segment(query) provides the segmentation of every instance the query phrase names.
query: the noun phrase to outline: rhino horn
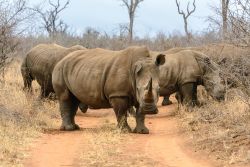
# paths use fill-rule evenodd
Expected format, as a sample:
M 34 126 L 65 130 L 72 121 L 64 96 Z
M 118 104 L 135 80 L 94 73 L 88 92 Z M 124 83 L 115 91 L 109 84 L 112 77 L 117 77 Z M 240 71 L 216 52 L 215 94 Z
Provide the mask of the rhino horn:
M 150 78 L 150 79 L 147 86 L 147 93 L 145 94 L 145 98 L 144 99 L 145 103 L 153 103 L 154 102 L 153 93 L 152 78 Z
M 148 94 L 151 95 L 152 95 L 152 77 L 151 77 L 148 84 L 147 89 L 148 87 Z
M 153 102 L 153 98 L 152 85 L 152 78 L 150 78 L 150 79 L 147 86 L 147 93 L 145 97 L 145 102 L 148 103 L 152 103 Z

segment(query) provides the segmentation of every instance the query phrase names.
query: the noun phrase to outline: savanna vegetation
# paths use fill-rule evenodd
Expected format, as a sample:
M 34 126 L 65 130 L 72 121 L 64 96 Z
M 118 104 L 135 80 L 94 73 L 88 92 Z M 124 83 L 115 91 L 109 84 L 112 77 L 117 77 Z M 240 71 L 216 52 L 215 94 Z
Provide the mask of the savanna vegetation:
M 94 29 L 90 27 L 85 30 L 79 35 L 71 32 L 68 25 L 60 18 L 60 11 L 66 10 L 71 1 L 48 1 L 47 8 L 43 8 L 43 5 L 30 6 L 26 0 L 14 0 L 12 1 L 0 0 L 0 144 L 0 166 L 22 166 L 22 160 L 27 156 L 27 149 L 30 145 L 29 144 L 46 130 L 58 128 L 60 119 L 58 105 L 57 101 L 43 100 L 38 99 L 39 93 L 38 84 L 33 85 L 33 95 L 26 94 L 23 90 L 23 83 L 20 70 L 20 66 L 23 58 L 30 48 L 40 43 L 56 43 L 66 47 L 76 45 L 81 45 L 87 48 L 94 48 L 98 47 L 114 50 L 120 50 L 132 45 L 146 45 L 150 50 L 163 51 L 177 47 L 195 47 L 199 48 L 216 62 L 220 64 L 221 74 L 227 84 L 226 100 L 220 103 L 213 100 L 207 94 L 205 90 L 201 88 L 198 92 L 203 106 L 194 108 L 192 112 L 185 111 L 185 107 L 180 107 L 176 114 L 182 131 L 192 138 L 192 143 L 197 151 L 204 151 L 211 157 L 217 160 L 222 164 L 226 165 L 235 164 L 250 164 L 250 11 L 250 0 L 221 0 L 221 6 L 213 6 L 214 16 L 210 16 L 206 19 L 211 23 L 211 29 L 205 31 L 201 33 L 191 33 L 186 29 L 186 34 L 177 33 L 167 34 L 160 32 L 155 37 L 139 37 L 133 34 L 134 15 L 136 10 L 129 16 L 130 24 L 123 26 L 119 26 L 119 33 L 108 34 Z M 106 130 L 100 132 L 87 134 L 101 138 L 106 142 L 122 142 L 120 133 L 109 127 L 102 127 Z M 131 5 L 136 7 L 144 2 L 141 0 L 132 5 L 128 1 L 122 0 L 129 11 Z M 41 28 L 35 32 L 29 28 L 34 24 L 39 24 Z M 191 1 L 194 5 L 194 11 L 186 14 L 187 16 L 195 11 L 195 1 Z M 183 17 L 187 28 L 188 24 L 187 17 Z M 97 149 L 101 150 L 99 144 L 93 143 Z M 186 15 L 178 8 L 177 12 L 183 15 Z M 101 155 L 108 157 L 107 153 Z M 87 155 L 82 155 L 85 160 Z M 99 155 L 88 155 L 95 157 Z M 177 0 L 175 4 L 180 4 Z M 115 139 L 111 136 L 117 136 Z

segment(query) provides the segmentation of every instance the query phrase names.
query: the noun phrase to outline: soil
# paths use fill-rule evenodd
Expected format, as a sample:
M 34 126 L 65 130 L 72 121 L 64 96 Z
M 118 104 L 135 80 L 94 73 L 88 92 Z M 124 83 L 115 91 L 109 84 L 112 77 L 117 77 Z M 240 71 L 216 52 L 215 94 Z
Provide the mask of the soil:
M 144 155 L 137 158 L 142 158 L 141 161 L 144 161 L 143 166 L 181 167 L 209 167 L 216 166 L 203 154 L 194 152 L 193 148 L 189 145 L 190 139 L 182 133 L 178 126 L 178 122 L 174 115 L 177 105 L 174 104 L 166 107 L 159 107 L 159 114 L 155 115 L 147 116 L 146 121 L 146 126 L 150 129 L 150 134 L 128 134 L 124 136 L 129 138 L 130 142 L 122 142 L 119 146 L 123 156 L 119 157 L 125 162 L 134 161 L 134 155 Z M 76 117 L 76 123 L 81 126 L 81 131 L 67 132 L 62 132 L 57 129 L 46 132 L 34 144 L 34 145 L 30 151 L 30 157 L 24 162 L 24 166 L 31 167 L 43 167 L 72 166 L 90 166 L 92 165 L 81 162 L 80 155 L 85 152 L 87 153 L 92 148 L 89 143 L 89 136 L 83 135 L 89 130 L 93 130 L 98 129 L 105 120 L 111 119 L 115 119 L 113 109 L 106 109 L 104 110 L 89 110 L 86 114 L 78 113 Z M 133 166 L 142 166 L 135 163 L 139 162 L 136 160 Z M 124 164 L 116 165 L 118 166 L 128 166 Z M 103 164 L 98 166 L 104 166 Z

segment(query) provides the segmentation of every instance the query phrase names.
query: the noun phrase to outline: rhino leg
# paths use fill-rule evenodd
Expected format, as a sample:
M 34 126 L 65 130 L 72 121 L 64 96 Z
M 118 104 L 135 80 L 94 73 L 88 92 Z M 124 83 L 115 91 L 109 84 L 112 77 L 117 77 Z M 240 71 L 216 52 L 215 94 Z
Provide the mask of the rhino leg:
M 170 96 L 169 94 L 168 96 L 164 96 L 164 98 L 162 102 L 162 106 L 171 105 L 172 104 L 172 100 L 171 102 L 169 98 Z
M 28 68 L 26 68 L 22 67 L 21 72 L 23 79 L 24 86 L 23 90 L 27 90 L 28 92 L 32 92 L 32 83 L 33 79 L 30 74 Z
M 193 106 L 197 105 L 197 84 L 195 83 L 187 83 L 183 85 L 182 85 L 180 89 L 180 93 L 182 104 L 183 104 L 189 107 L 193 107 Z
M 164 96 L 164 98 L 162 102 L 162 106 L 164 106 L 172 104 L 172 101 L 170 101 L 169 97 L 171 97 L 169 96 L 177 91 L 177 87 L 175 86 L 169 86 L 171 87 L 164 88 L 160 88 L 160 93 L 159 91 L 160 95 L 160 96 Z
M 176 92 L 175 97 L 178 103 L 178 111 L 180 109 L 181 105 L 183 102 L 183 98 L 180 92 Z
M 113 108 L 115 112 L 118 124 L 118 129 L 119 127 L 122 131 L 126 132 L 130 132 L 132 131 L 127 122 L 127 114 L 129 107 L 128 103 L 128 99 L 126 98 L 122 98 L 118 97 L 120 98 L 111 98 L 110 101 Z
M 149 129 L 145 126 L 145 114 L 141 114 L 141 111 L 140 113 L 138 108 L 137 107 L 136 114 L 136 126 L 134 130 L 133 131 L 134 133 L 147 134 L 149 133 Z
M 51 93 L 45 86 L 41 86 L 41 92 L 40 97 L 41 99 L 49 97 L 50 93 Z
M 79 127 L 75 122 L 74 118 L 76 114 L 78 108 L 79 102 L 68 90 L 65 90 L 65 92 L 63 92 L 59 98 L 60 110 L 61 111 L 62 123 L 60 130 L 64 130 L 69 131 L 80 129 Z
M 181 95 L 180 92 L 176 92 L 175 97 L 178 103 L 182 103 L 183 100 Z
M 40 78 L 39 82 L 41 86 L 41 92 L 40 97 L 41 99 L 46 98 L 48 98 L 52 100 L 54 99 L 53 97 L 53 93 L 55 93 L 55 92 L 52 85 L 52 81 L 51 77 L 47 78 L 46 78 L 43 80 Z

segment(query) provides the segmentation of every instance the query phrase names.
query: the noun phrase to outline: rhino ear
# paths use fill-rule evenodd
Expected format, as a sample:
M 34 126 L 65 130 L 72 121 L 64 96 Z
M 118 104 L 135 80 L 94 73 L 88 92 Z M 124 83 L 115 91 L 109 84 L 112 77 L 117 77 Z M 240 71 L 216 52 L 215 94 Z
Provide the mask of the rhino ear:
M 138 63 L 135 64 L 135 74 L 138 74 L 142 69 L 142 64 L 138 62 Z
M 155 64 L 158 66 L 163 65 L 165 62 L 165 55 L 164 54 L 160 54 L 156 56 L 156 59 Z

